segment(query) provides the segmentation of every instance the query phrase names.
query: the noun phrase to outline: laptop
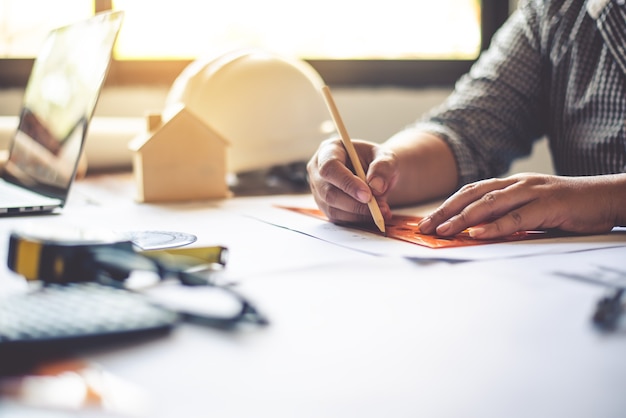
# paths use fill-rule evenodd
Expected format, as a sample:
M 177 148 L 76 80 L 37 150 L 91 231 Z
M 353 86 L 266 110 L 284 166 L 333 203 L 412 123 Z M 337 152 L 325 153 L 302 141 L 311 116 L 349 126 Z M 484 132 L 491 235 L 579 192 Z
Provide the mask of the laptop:
M 47 37 L 40 52 L 36 58 L 26 87 L 18 126 L 8 151 L 8 157 L 0 179 L 0 215 L 13 215 L 51 212 L 59 210 L 65 205 L 78 165 L 84 145 L 88 128 L 109 67 L 113 47 L 121 26 L 123 11 L 109 11 L 97 14 L 90 18 L 51 31 Z

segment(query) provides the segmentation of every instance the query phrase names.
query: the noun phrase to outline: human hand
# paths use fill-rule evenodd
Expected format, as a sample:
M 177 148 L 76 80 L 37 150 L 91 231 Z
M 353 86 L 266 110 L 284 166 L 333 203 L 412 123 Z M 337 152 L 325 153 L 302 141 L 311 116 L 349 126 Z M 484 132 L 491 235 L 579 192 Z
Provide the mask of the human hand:
M 399 175 L 397 160 L 394 153 L 381 147 L 377 144 L 360 140 L 352 140 L 366 175 L 367 182 L 362 181 L 352 170 L 352 166 L 345 147 L 339 138 L 324 141 L 307 164 L 307 170 L 311 191 L 318 206 L 332 222 L 339 223 L 366 222 L 372 219 L 367 203 L 375 196 L 384 218 L 388 221 L 392 215 L 386 197 L 395 184 Z
M 443 236 L 451 236 L 469 228 L 470 236 L 480 239 L 489 239 L 503 237 L 518 231 L 544 229 L 557 229 L 568 232 L 588 234 L 609 232 L 617 224 L 620 210 L 616 197 L 624 194 L 623 175 L 615 175 L 580 177 L 566 177 L 525 173 L 501 179 L 489 179 L 466 185 L 448 199 L 419 224 L 420 231 L 427 234 L 437 234 Z

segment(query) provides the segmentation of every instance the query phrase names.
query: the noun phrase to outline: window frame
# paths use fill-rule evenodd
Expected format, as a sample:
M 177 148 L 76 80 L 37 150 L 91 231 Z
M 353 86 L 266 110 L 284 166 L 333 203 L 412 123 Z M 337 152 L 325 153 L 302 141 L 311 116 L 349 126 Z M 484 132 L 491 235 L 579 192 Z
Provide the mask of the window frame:
M 330 86 L 348 87 L 365 86 L 369 87 L 390 86 L 405 87 L 452 86 L 460 76 L 467 72 L 475 60 L 356 60 L 316 59 L 307 61 Z M 170 85 L 192 60 L 117 60 L 113 57 L 105 85 L 109 86 L 158 85 Z M 481 51 L 487 48 L 493 35 L 509 16 L 510 6 L 508 1 L 496 0 L 482 0 L 481 11 Z M 7 87 L 24 87 L 28 79 L 34 60 L 27 58 L 0 58 L 0 85 Z M 111 2 L 107 0 L 95 0 L 95 12 L 111 9 Z

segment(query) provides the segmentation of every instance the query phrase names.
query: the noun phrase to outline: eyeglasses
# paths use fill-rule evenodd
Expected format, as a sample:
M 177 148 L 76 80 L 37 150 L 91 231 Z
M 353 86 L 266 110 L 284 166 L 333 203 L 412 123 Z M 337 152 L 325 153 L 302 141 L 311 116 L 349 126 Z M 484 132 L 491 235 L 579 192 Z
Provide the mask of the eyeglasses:
M 44 284 L 57 285 L 91 282 L 141 293 L 150 301 L 178 314 L 182 320 L 222 328 L 230 328 L 243 323 L 262 325 L 268 324 L 267 318 L 259 312 L 252 302 L 230 286 L 218 284 L 214 277 L 225 267 L 228 250 L 224 247 L 207 247 L 161 251 L 137 251 L 129 241 L 113 243 L 55 246 L 42 248 L 37 267 L 24 276 L 29 280 L 35 280 Z M 23 274 L 19 267 L 22 263 L 9 261 L 9 267 L 18 273 Z M 144 278 L 138 287 L 135 279 L 140 272 Z M 13 254 L 13 259 L 22 260 L 21 254 Z M 17 246 L 14 253 L 21 247 Z
M 147 296 L 149 300 L 176 312 L 187 322 L 225 329 L 231 328 L 237 325 L 246 323 L 260 325 L 267 325 L 268 321 L 249 300 L 227 285 L 186 285 L 174 280 L 165 280 L 154 286 L 145 289 L 141 292 Z
M 113 246 L 93 247 L 90 252 L 93 264 L 97 271 L 96 282 L 140 291 L 152 301 L 176 312 L 186 321 L 221 328 L 231 328 L 239 324 L 246 323 L 260 325 L 268 325 L 268 320 L 247 298 L 228 285 L 219 285 L 211 280 L 212 269 L 205 266 L 204 271 L 197 271 L 199 266 L 189 262 L 188 257 L 169 254 L 167 258 L 149 257 L 127 249 Z M 143 284 L 135 288 L 128 279 L 136 271 L 151 273 L 157 280 L 147 285 Z

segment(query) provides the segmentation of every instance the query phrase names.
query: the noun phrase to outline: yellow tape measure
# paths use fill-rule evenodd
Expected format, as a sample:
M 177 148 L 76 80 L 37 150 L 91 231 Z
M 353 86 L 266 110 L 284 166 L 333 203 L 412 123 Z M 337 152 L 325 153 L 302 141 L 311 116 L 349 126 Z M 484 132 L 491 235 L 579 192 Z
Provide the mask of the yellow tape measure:
M 10 233 L 7 265 L 11 270 L 23 276 L 28 280 L 41 280 L 46 282 L 59 283 L 94 280 L 99 271 L 100 266 L 95 262 L 94 253 L 104 250 L 118 250 L 133 256 L 146 257 L 173 268 L 180 269 L 201 268 L 210 265 L 226 266 L 229 250 L 223 246 L 217 246 L 139 251 L 130 239 L 121 239 L 118 234 L 95 231 L 70 231 L 66 230 L 62 233 L 55 232 L 46 234 L 18 231 Z M 126 266 L 120 261 L 120 272 Z

